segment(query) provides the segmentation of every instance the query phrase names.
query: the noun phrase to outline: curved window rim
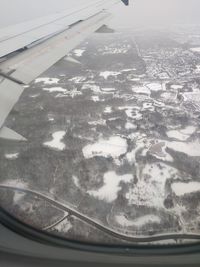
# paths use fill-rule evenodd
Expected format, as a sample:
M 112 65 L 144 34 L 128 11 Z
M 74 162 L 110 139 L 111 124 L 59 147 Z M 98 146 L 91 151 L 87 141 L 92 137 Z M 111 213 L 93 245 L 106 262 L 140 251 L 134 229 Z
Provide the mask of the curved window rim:
M 1 207 L 0 208 L 0 224 L 19 235 L 29 239 L 30 240 L 46 245 L 50 245 L 50 246 L 76 250 L 88 252 L 101 253 L 116 255 L 137 257 L 138 256 L 167 256 L 200 253 L 200 236 L 193 236 L 193 238 L 186 234 L 184 239 L 191 240 L 199 240 L 199 242 L 194 243 L 182 244 L 168 244 L 160 245 L 156 244 L 148 245 L 144 243 L 144 245 L 140 243 L 141 244 L 135 245 L 137 244 L 114 245 L 102 244 L 87 242 L 71 240 L 66 238 L 51 234 L 41 230 L 35 228 L 19 220 L 13 216 Z M 164 239 L 160 237 L 155 237 L 157 240 L 154 241 L 161 241 Z M 177 234 L 176 239 L 180 239 Z M 165 238 L 165 240 L 173 238 Z

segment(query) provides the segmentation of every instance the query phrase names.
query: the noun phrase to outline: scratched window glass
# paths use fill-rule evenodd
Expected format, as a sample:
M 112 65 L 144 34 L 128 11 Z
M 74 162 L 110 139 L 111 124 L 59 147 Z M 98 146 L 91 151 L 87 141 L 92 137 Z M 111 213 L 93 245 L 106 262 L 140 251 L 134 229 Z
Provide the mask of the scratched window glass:
M 17 26 L 17 20 L 12 29 L 13 20 L 7 22 L 2 13 L 0 24 L 0 197 L 0 206 L 20 221 L 56 236 L 60 236 L 72 240 L 104 244 L 180 244 L 188 242 L 197 242 L 200 237 L 200 37 L 200 21 L 197 11 L 200 7 L 199 1 L 177 0 L 169 1 L 147 0 L 127 1 L 82 1 L 80 6 L 70 6 L 70 1 L 60 1 L 60 11 L 53 15 L 53 5 L 48 7 L 48 14 L 32 14 L 32 22 Z M 18 4 L 26 2 L 18 0 Z M 115 16 L 110 19 L 110 13 Z M 7 23 L 10 27 L 4 29 Z

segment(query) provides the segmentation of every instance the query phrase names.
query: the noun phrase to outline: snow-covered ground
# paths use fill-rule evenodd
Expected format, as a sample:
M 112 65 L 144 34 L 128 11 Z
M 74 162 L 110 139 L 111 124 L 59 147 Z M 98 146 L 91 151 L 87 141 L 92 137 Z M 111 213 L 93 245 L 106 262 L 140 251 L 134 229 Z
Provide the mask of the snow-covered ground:
M 158 101 L 154 99 L 153 98 L 154 106 L 159 107 L 165 107 L 165 103 L 161 102 L 162 101 Z
M 128 122 L 125 124 L 125 128 L 128 130 L 133 130 L 137 129 L 137 126 L 134 124 L 130 122 Z
M 111 54 L 126 54 L 130 48 L 130 46 L 126 45 L 119 47 L 118 48 L 110 46 L 105 46 L 104 49 L 99 49 L 99 52 L 103 53 L 102 54 L 102 55 Z
M 86 79 L 86 77 L 82 76 L 76 76 L 67 80 L 70 81 L 74 83 L 81 83 L 85 81 Z
M 40 77 L 42 78 L 37 78 L 35 81 L 35 83 L 40 83 L 41 82 L 45 84 L 46 85 L 56 84 L 60 81 L 59 80 L 58 78 L 52 78 L 44 77 Z
M 182 94 L 182 95 L 184 99 L 184 101 L 187 101 L 200 103 L 200 92 L 186 92 Z
M 142 155 L 145 155 L 148 150 L 150 146 L 150 144 L 145 134 L 141 134 L 138 132 L 136 133 L 132 133 L 129 137 L 135 145 L 135 148 L 134 148 L 129 152 L 126 154 L 126 158 L 129 163 L 130 164 L 134 164 L 136 161 L 136 153 L 140 150 L 142 150 Z
M 66 219 L 64 220 L 55 226 L 54 229 L 58 231 L 60 233 L 67 233 L 72 227 L 72 225 L 68 219 Z
M 195 52 L 199 52 L 200 54 L 200 47 L 194 47 L 190 49 L 191 51 Z
M 173 192 L 178 196 L 182 196 L 186 194 L 190 194 L 191 193 L 200 191 L 200 182 L 196 182 L 192 181 L 187 183 L 181 182 L 176 182 L 171 185 Z
M 174 141 L 170 142 L 166 142 L 167 146 L 175 151 L 184 153 L 188 155 L 189 156 L 195 157 L 196 156 L 200 156 L 200 143 L 199 141 L 189 142 L 183 142 Z
M 151 223 L 155 223 L 159 224 L 161 220 L 160 219 L 158 216 L 151 214 L 143 216 L 140 217 L 133 220 L 127 219 L 124 214 L 119 214 L 121 215 L 116 215 L 115 218 L 118 223 L 119 224 L 124 227 L 131 227 L 129 226 L 141 227 L 147 224 Z
M 169 138 L 173 138 L 181 141 L 185 141 L 195 132 L 196 128 L 197 127 L 191 126 L 187 126 L 186 128 L 177 130 L 171 130 L 166 133 Z
M 48 114 L 48 121 L 52 121 L 53 122 L 55 120 L 53 116 L 54 115 Z
M 114 158 L 118 158 L 121 155 L 126 153 L 127 149 L 127 143 L 126 139 L 122 138 L 118 136 L 113 136 L 108 139 L 101 139 L 97 142 L 92 144 L 87 145 L 82 149 L 84 157 L 87 158 L 91 158 L 95 156 L 110 157 Z
M 104 200 L 108 202 L 110 202 L 114 201 L 117 197 L 118 193 L 121 188 L 120 183 L 122 181 L 126 183 L 131 181 L 133 178 L 132 174 L 121 175 L 117 175 L 114 171 L 111 171 L 104 174 L 104 184 L 100 189 L 96 190 L 91 190 L 87 192 L 90 194 L 90 195 L 102 200 Z
M 91 100 L 95 102 L 101 101 L 100 100 L 99 96 L 91 96 Z
M 85 51 L 85 49 L 76 49 L 72 52 L 76 55 L 74 56 L 81 57 Z
M 134 71 L 135 73 L 136 69 L 137 68 L 129 68 L 125 69 L 122 69 L 122 72 L 127 72 Z
M 89 125 L 95 125 L 93 126 L 100 125 L 106 125 L 106 120 L 102 119 L 98 119 L 100 120 L 92 121 L 88 122 Z
M 128 117 L 132 119 L 138 120 L 142 119 L 143 116 L 142 113 L 139 112 L 140 108 L 137 106 L 121 106 L 117 108 L 120 110 L 124 110 L 127 116 Z
M 199 74 L 200 72 L 200 65 L 196 65 L 195 73 Z
M 98 86 L 94 84 L 84 83 L 81 89 L 82 90 L 90 90 L 95 93 L 100 94 L 98 93 L 102 93 L 99 86 Z
M 161 99 L 165 102 L 172 102 L 176 101 L 177 97 L 177 92 L 175 91 L 166 91 L 168 92 L 163 92 L 161 95 Z
M 65 149 L 65 145 L 62 141 L 62 140 L 64 137 L 66 133 L 65 131 L 58 131 L 54 133 L 53 132 L 52 137 L 53 139 L 50 141 L 44 143 L 44 147 L 45 146 L 58 150 L 63 150 Z
M 63 93 L 67 92 L 67 90 L 61 87 L 51 87 L 49 88 L 43 88 L 44 91 L 47 91 L 51 93 L 58 92 L 62 92 Z
M 149 83 L 145 85 L 152 91 L 159 91 L 163 90 L 162 84 L 160 83 Z
M 165 196 L 165 186 L 166 180 L 172 178 L 174 175 L 174 179 L 178 176 L 178 171 L 174 168 L 167 165 L 163 163 L 153 163 L 151 164 L 146 164 L 139 172 L 138 182 L 132 187 L 131 186 L 126 196 L 127 200 L 128 200 L 130 205 L 139 205 L 137 206 L 143 205 L 149 207 L 156 207 L 160 208 L 164 207 L 163 200 L 164 202 Z
M 200 111 L 200 92 L 198 89 L 197 91 L 191 92 L 187 92 L 182 94 L 184 101 L 183 103 L 187 103 L 185 104 L 189 103 L 190 107 L 191 107 L 198 112 Z
M 104 109 L 104 113 L 109 113 L 107 114 L 112 113 L 112 107 L 109 106 Z
M 125 112 L 127 116 L 127 117 L 137 120 L 141 120 L 143 116 L 142 113 L 140 113 L 137 109 L 131 108 L 130 108 L 125 111 Z
M 5 158 L 10 160 L 14 160 L 18 158 L 19 157 L 19 153 L 12 153 L 8 154 L 5 154 Z
M 14 191 L 13 201 L 16 205 L 17 204 L 24 198 L 25 194 L 24 192 L 16 191 Z
M 136 87 L 132 87 L 132 91 L 137 94 L 143 94 L 150 95 L 151 93 L 150 89 L 144 86 L 138 86 Z
M 107 80 L 109 76 L 116 76 L 120 74 L 121 74 L 121 72 L 111 71 L 102 71 L 104 72 L 100 72 L 99 76 L 105 78 L 103 79 Z
M 108 93 L 113 92 L 117 90 L 113 87 L 102 87 L 101 90 L 103 92 L 104 92 Z
M 182 89 L 184 87 L 182 85 L 178 85 L 174 84 L 175 85 L 171 85 L 171 88 L 177 90 L 178 89 Z
M 77 176 L 73 175 L 72 178 L 73 181 L 77 188 L 78 187 L 79 189 L 80 186 L 79 181 Z
M 1 183 L 12 187 L 16 187 L 19 188 L 24 189 L 28 187 L 28 184 L 23 181 L 19 179 L 15 179 L 11 180 L 6 180 L 6 181 L 5 183 Z
M 155 109 L 154 105 L 153 104 L 153 103 L 148 102 L 144 102 L 142 106 L 142 110 L 148 110 L 153 112 Z
M 66 90 L 65 92 L 57 94 L 55 97 L 58 98 L 70 97 L 73 98 L 76 96 L 82 95 L 82 92 L 78 90 L 75 88 L 72 90 Z
M 29 97 L 32 98 L 36 98 L 40 96 L 40 94 L 30 94 Z

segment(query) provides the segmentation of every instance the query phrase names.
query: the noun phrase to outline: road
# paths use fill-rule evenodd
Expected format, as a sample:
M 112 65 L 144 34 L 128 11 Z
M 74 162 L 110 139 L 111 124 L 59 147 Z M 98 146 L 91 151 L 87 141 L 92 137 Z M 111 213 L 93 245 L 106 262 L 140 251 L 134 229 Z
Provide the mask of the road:
M 182 239 L 199 240 L 200 238 L 200 234 L 163 234 L 151 236 L 136 237 L 128 235 L 118 232 L 113 229 L 106 226 L 92 218 L 91 218 L 84 214 L 78 211 L 64 203 L 62 203 L 50 196 L 27 188 L 21 188 L 14 186 L 4 184 L 0 184 L 0 189 L 4 189 L 18 191 L 33 195 L 34 196 L 38 197 L 43 200 L 47 201 L 54 206 L 76 217 L 89 225 L 98 229 L 113 237 L 126 241 L 136 243 L 150 242 L 175 239 L 173 240 Z

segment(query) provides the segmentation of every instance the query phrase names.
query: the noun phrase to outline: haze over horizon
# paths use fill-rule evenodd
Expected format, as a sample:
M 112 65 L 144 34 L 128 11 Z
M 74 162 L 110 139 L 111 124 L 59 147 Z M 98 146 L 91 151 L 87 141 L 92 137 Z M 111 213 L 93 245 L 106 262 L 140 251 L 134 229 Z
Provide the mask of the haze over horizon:
M 129 28 L 162 26 L 166 27 L 175 24 L 200 24 L 200 15 L 199 17 L 200 4 L 200 0 L 130 0 L 130 5 L 128 8 L 122 5 L 115 6 L 113 9 L 114 16 L 110 24 L 112 27 L 119 28 Z M 37 0 L 33 1 L 21 0 L 9 1 L 0 0 L 0 28 L 25 21 L 55 13 L 78 5 L 83 3 L 87 0 L 76 0 L 75 3 L 70 0 Z

